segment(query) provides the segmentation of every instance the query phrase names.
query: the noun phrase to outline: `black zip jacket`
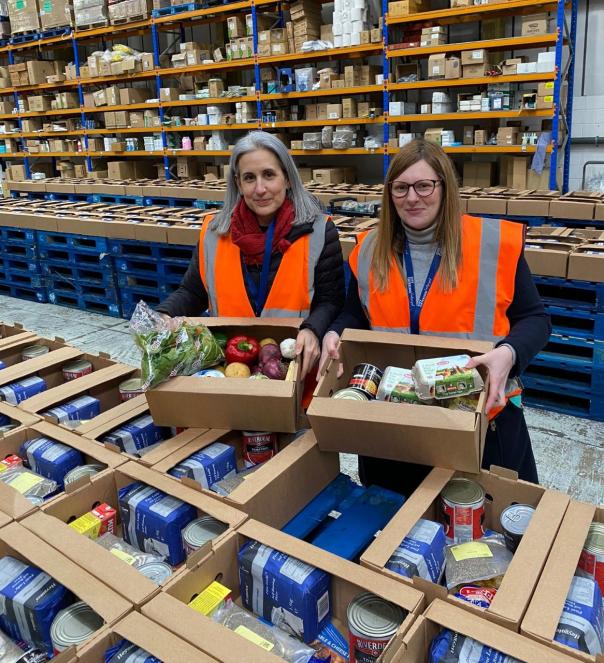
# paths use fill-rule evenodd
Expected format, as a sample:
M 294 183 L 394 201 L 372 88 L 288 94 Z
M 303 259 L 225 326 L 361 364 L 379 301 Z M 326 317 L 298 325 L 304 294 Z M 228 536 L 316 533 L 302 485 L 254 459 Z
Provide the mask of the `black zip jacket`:
M 325 230 L 325 244 L 315 270 L 315 290 L 310 312 L 301 327 L 311 329 L 320 340 L 341 311 L 345 300 L 343 260 L 338 234 L 333 222 L 328 221 Z M 197 244 L 192 256 L 191 261 L 180 285 L 157 307 L 157 311 L 172 316 L 200 316 L 208 309 L 208 296 L 200 276 L 199 263 L 199 248 Z M 313 223 L 293 226 L 286 239 L 292 243 L 313 231 Z M 282 253 L 274 253 L 271 258 L 269 277 L 269 291 L 283 258 Z M 261 270 L 261 266 L 248 266 L 248 272 L 258 287 Z

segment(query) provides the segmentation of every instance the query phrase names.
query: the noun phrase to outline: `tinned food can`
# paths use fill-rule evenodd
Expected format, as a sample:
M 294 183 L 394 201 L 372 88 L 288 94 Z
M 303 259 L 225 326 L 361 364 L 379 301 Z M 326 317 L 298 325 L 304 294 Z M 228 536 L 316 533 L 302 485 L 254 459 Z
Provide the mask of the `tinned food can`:
M 92 608 L 82 601 L 79 601 L 58 612 L 51 625 L 50 634 L 54 650 L 56 655 L 61 652 L 72 646 L 76 646 L 86 641 L 97 631 L 103 626 L 103 620 Z
M 210 516 L 202 516 L 188 524 L 182 531 L 182 536 L 184 548 L 187 556 L 191 554 L 203 546 L 204 544 L 218 536 L 228 529 L 228 525 Z
M 91 362 L 86 360 L 75 360 L 62 366 L 62 373 L 65 381 L 70 381 L 85 376 L 93 372 L 93 366 Z
M 144 393 L 143 382 L 141 378 L 133 378 L 124 381 L 119 384 L 120 397 L 123 402 L 136 397 Z
M 593 578 L 597 583 L 604 594 L 604 523 L 593 522 L 590 526 L 588 533 L 580 558 L 578 568 L 585 574 Z
M 348 387 L 357 389 L 366 394 L 371 400 L 376 397 L 383 374 L 381 370 L 372 364 L 367 363 L 363 363 L 355 366 L 348 384 Z
M 49 351 L 49 347 L 39 344 L 35 344 L 24 348 L 21 353 L 21 357 L 23 361 L 24 361 L 47 354 Z
M 464 478 L 455 478 L 448 482 L 441 493 L 441 508 L 446 537 L 449 543 L 464 543 L 481 538 L 484 534 L 483 525 L 485 514 L 485 491 L 477 482 Z
M 355 388 L 348 387 L 339 390 L 332 395 L 334 399 L 350 400 L 361 401 L 366 401 L 370 400 L 369 396 L 365 393 Z
M 83 477 L 89 477 L 104 470 L 105 466 L 95 463 L 83 465 L 74 468 L 65 474 L 64 479 L 64 485 L 66 486 L 77 481 Z
M 170 577 L 172 573 L 172 567 L 164 561 L 152 561 L 143 564 L 138 567 L 136 567 L 139 572 L 156 584 L 159 585 Z
M 407 613 L 402 608 L 379 597 L 369 592 L 363 592 L 355 597 L 348 606 L 347 613 L 349 636 L 349 663 L 375 663 L 383 652 L 389 642 L 405 619 Z
M 246 467 L 252 467 L 263 463 L 271 459 L 277 452 L 277 433 L 265 432 L 242 431 L 243 445 L 243 458 Z
M 515 552 L 528 526 L 535 511 L 534 507 L 524 504 L 513 504 L 504 509 L 500 516 L 500 521 L 507 548 L 512 552 Z

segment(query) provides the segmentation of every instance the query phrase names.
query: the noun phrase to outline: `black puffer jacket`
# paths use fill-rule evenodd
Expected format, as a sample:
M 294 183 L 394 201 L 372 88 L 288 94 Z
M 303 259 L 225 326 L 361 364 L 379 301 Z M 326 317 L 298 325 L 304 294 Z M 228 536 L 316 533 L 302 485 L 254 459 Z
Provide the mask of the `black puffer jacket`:
M 321 340 L 331 324 L 339 314 L 343 306 L 345 297 L 343 259 L 337 230 L 332 222 L 328 220 L 325 231 L 325 244 L 315 270 L 315 290 L 309 315 L 300 328 L 310 328 Z M 187 271 L 179 287 L 157 307 L 157 311 L 172 316 L 199 316 L 208 309 L 208 297 L 200 276 L 198 246 L 194 251 Z M 292 243 L 313 231 L 313 225 L 309 223 L 292 227 L 287 239 Z M 272 255 L 269 277 L 269 290 L 272 284 L 281 262 L 282 254 L 276 253 Z M 259 281 L 261 266 L 249 266 L 248 271 L 257 285 Z

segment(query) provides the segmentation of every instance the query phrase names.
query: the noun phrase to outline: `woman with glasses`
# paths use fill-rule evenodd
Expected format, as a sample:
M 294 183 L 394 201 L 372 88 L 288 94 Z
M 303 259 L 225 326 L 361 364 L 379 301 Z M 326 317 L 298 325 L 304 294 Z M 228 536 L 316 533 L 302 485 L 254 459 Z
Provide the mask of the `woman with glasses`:
M 156 309 L 165 316 L 199 316 L 208 309 L 211 316 L 305 318 L 297 337 L 296 353 L 302 355 L 302 378 L 312 369 L 319 357 L 321 339 L 342 308 L 344 301 L 344 275 L 342 254 L 336 227 L 321 211 L 318 201 L 305 190 L 293 160 L 283 142 L 268 132 L 252 131 L 238 141 L 231 155 L 224 208 L 213 217 L 206 219 L 200 232 L 199 243 L 181 285 Z
M 519 375 L 547 342 L 551 327 L 523 254 L 524 227 L 514 222 L 461 215 L 457 179 L 452 163 L 439 145 L 422 140 L 415 140 L 400 150 L 390 164 L 382 198 L 381 217 L 378 227 L 361 237 L 349 259 L 352 275 L 345 307 L 324 338 L 320 366 L 322 371 L 329 358 L 338 359 L 339 336 L 346 327 L 494 341 L 496 348 L 471 360 L 469 366 L 486 366 L 489 376 L 489 395 L 486 407 L 490 420 L 483 459 L 484 468 L 495 464 L 515 470 L 522 479 L 537 483 L 537 473 L 529 436 L 519 400 L 520 387 L 510 379 Z M 408 495 L 426 475 L 430 468 L 361 456 L 359 463 L 361 480 L 366 484 L 376 483 Z

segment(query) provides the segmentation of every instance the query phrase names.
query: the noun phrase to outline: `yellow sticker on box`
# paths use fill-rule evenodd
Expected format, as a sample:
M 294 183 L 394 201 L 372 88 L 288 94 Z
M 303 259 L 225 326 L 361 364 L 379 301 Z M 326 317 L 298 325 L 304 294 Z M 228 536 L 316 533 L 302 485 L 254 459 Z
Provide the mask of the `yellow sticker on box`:
M 451 551 L 456 561 L 458 562 L 469 559 L 484 558 L 489 558 L 493 556 L 493 554 L 487 544 L 475 541 L 474 541 L 452 546 Z
M 91 513 L 87 513 L 68 524 L 71 527 L 79 533 L 93 539 L 98 538 L 101 525 L 101 520 Z
M 192 600 L 188 605 L 195 610 L 209 617 L 231 594 L 231 590 L 218 582 L 214 581 Z
M 261 647 L 267 651 L 271 651 L 274 647 L 274 643 L 272 643 L 263 638 L 246 627 L 242 625 L 240 625 L 233 631 L 255 644 Z
M 9 485 L 22 494 L 24 494 L 37 485 L 44 481 L 44 478 L 29 472 L 24 472 L 19 474 L 10 481 Z
M 110 552 L 115 556 L 128 564 L 132 566 L 136 561 L 135 557 L 125 552 L 118 549 L 111 549 Z

